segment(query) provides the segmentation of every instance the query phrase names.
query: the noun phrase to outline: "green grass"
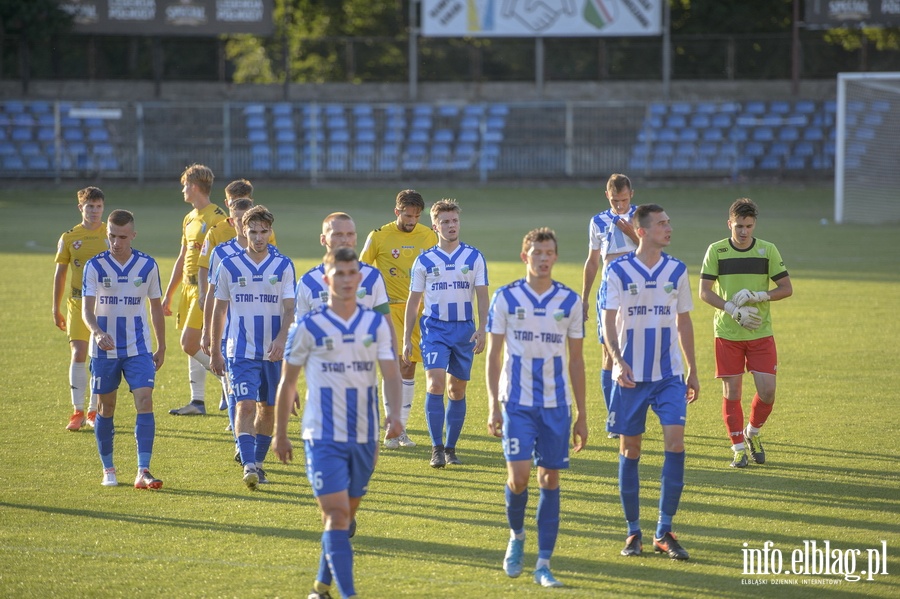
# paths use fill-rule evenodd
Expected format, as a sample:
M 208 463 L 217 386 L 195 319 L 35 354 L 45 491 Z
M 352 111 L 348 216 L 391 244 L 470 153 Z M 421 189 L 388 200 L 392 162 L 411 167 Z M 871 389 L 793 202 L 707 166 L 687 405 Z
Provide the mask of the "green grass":
M 734 198 L 748 194 L 762 206 L 757 235 L 778 244 L 791 274 L 795 296 L 773 307 L 780 360 L 778 401 L 765 433 L 769 463 L 733 471 L 721 420 L 721 390 L 713 375 L 711 309 L 695 300 L 694 320 L 701 385 L 701 399 L 688 410 L 686 487 L 674 527 L 693 558 L 684 564 L 649 554 L 637 559 L 620 558 L 625 528 L 618 497 L 616 447 L 603 433 L 604 410 L 598 384 L 600 350 L 589 331 L 587 349 L 590 445 L 563 475 L 563 521 L 552 566 L 566 587 L 552 594 L 569 597 L 899 596 L 897 556 L 900 549 L 899 460 L 892 446 L 898 433 L 897 390 L 900 386 L 895 340 L 900 281 L 896 228 L 880 226 L 820 226 L 820 218 L 831 218 L 830 188 L 724 186 L 638 189 L 635 201 L 663 204 L 676 227 L 670 253 L 689 263 L 694 287 L 706 245 L 725 236 L 726 208 Z M 301 462 L 267 468 L 273 484 L 254 494 L 246 490 L 234 461 L 224 412 L 201 418 L 174 418 L 165 413 L 188 398 L 185 362 L 173 324 L 169 321 L 167 358 L 156 388 L 157 435 L 152 472 L 166 481 L 161 492 L 138 492 L 126 485 L 109 489 L 99 486 L 101 470 L 92 433 L 63 431 L 70 408 L 66 380 L 68 349 L 50 316 L 52 254 L 58 235 L 78 221 L 73 189 L 29 189 L 0 191 L 4 216 L 0 246 L 2 264 L 0 356 L 5 414 L 0 420 L 0 597 L 157 595 L 219 597 L 304 597 L 317 567 L 321 526 Z M 459 451 L 464 467 L 433 472 L 428 464 L 420 372 L 410 432 L 420 447 L 383 453 L 359 515 L 360 532 L 354 540 L 357 587 L 362 597 L 519 597 L 545 594 L 527 578 L 508 580 L 499 568 L 508 535 L 503 508 L 504 467 L 498 440 L 487 437 L 483 359 L 478 358 L 469 389 L 469 412 Z M 522 235 L 534 226 L 552 226 L 562 239 L 556 278 L 579 290 L 588 219 L 605 204 L 599 189 L 584 187 L 507 188 L 420 188 L 428 201 L 455 196 L 462 204 L 462 237 L 487 255 L 492 289 L 524 274 L 518 255 Z M 367 231 L 390 220 L 395 188 L 292 189 L 259 183 L 256 198 L 275 212 L 279 244 L 302 271 L 320 261 L 319 223 L 332 210 L 348 210 L 357 220 L 360 249 Z M 742 548 L 761 548 L 770 539 L 786 561 L 808 539 L 846 550 L 887 546 L 889 575 L 853 583 L 770 587 L 773 580 L 842 579 L 838 576 L 743 576 Z M 138 234 L 134 245 L 160 260 L 165 285 L 179 246 L 179 225 L 186 210 L 176 184 L 163 188 L 106 187 L 107 211 L 120 206 L 135 211 Z M 653 530 L 663 442 L 651 415 L 641 467 L 644 530 Z M 123 390 L 117 416 L 116 463 L 126 484 L 135 461 L 130 396 Z M 529 503 L 526 567 L 536 553 L 535 490 Z M 747 586 L 742 579 L 770 582 L 768 586 Z

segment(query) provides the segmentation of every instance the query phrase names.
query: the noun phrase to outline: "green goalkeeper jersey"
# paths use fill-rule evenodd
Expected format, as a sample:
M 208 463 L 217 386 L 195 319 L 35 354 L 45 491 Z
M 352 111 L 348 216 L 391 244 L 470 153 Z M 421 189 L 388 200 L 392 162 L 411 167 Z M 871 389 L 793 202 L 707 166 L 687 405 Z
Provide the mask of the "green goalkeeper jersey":
M 769 291 L 769 281 L 776 281 L 788 275 L 780 253 L 774 244 L 755 238 L 749 248 L 743 250 L 737 249 L 732 245 L 730 237 L 709 245 L 701 269 L 701 279 L 711 280 L 715 282 L 713 289 L 719 296 L 728 301 L 743 288 L 752 291 Z M 716 310 L 714 317 L 714 329 L 716 337 L 734 341 L 744 341 L 764 338 L 773 334 L 770 312 L 770 302 L 763 302 L 759 304 L 748 304 L 757 308 L 763 324 L 756 330 L 746 330 L 723 310 Z

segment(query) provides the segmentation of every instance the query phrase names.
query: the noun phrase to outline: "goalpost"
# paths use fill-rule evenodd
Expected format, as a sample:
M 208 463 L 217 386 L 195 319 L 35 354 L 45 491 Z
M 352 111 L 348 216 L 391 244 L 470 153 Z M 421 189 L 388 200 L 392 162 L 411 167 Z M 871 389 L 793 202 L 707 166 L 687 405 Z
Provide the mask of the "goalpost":
M 835 137 L 835 223 L 847 222 L 875 224 L 900 222 L 900 72 L 884 73 L 840 73 L 837 78 L 837 91 Z

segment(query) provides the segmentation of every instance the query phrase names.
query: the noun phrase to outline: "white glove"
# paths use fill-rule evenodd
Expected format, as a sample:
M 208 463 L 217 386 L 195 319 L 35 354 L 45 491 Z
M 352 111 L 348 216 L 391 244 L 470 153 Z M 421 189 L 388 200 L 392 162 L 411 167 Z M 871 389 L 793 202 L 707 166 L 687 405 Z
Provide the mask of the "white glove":
M 754 330 L 758 329 L 763 320 L 759 317 L 757 308 L 750 306 L 740 307 L 729 301 L 725 305 L 724 310 L 731 315 L 734 320 L 744 328 L 750 330 Z
M 749 303 L 759 303 L 767 301 L 770 299 L 769 294 L 765 291 L 760 291 L 756 292 L 745 289 L 742 289 L 733 296 L 730 301 L 735 305 L 739 307 Z

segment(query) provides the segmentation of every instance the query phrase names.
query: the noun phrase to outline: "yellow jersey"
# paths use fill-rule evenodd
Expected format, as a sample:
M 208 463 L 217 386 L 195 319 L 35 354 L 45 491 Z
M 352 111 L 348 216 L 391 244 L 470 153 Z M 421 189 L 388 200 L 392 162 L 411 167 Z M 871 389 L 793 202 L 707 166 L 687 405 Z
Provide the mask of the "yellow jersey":
M 107 230 L 106 222 L 102 222 L 100 226 L 93 230 L 87 229 L 80 223 L 62 235 L 59 240 L 54 263 L 68 265 L 70 272 L 70 297 L 80 300 L 82 293 L 83 268 L 86 262 L 98 254 L 108 249 Z
M 364 262 L 376 267 L 384 277 L 390 303 L 405 303 L 409 294 L 410 272 L 415 260 L 423 251 L 436 245 L 438 241 L 437 234 L 430 228 L 419 222 L 412 232 L 407 233 L 399 229 L 394 221 L 372 231 L 367 238 L 360 259 Z
M 202 268 L 209 269 L 210 256 L 213 250 L 220 244 L 230 240 L 236 237 L 236 229 L 226 220 L 213 225 L 208 231 L 205 240 L 201 248 L 198 260 L 198 268 Z M 273 230 L 269 243 L 277 248 L 275 233 Z
M 209 229 L 215 225 L 227 219 L 227 213 L 216 205 L 212 203 L 199 210 L 194 209 L 185 216 L 183 223 L 182 245 L 186 248 L 183 267 L 183 272 L 185 283 L 193 279 L 195 285 L 199 266 L 200 252 Z

